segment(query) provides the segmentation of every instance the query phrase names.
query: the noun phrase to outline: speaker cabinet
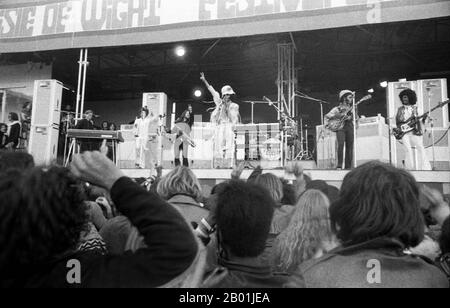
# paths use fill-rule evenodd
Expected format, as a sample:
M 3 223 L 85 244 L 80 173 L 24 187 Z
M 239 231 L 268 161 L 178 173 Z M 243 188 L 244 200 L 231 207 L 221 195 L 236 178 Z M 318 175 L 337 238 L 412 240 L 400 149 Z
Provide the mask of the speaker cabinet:
M 36 165 L 44 165 L 53 163 L 57 158 L 60 118 L 61 104 L 61 100 L 63 88 L 62 83 L 56 80 L 36 80 L 34 84 L 34 89 L 30 136 L 29 147 L 29 152 L 34 158 Z

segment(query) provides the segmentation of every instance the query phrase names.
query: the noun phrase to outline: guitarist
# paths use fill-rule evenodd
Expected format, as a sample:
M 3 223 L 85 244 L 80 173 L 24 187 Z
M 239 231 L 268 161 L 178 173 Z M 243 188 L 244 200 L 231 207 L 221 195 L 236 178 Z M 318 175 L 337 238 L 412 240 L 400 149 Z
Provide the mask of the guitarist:
M 401 140 L 406 151 L 405 168 L 411 170 L 414 168 L 412 146 L 416 147 L 419 157 L 423 158 L 419 162 L 418 170 L 432 170 L 430 162 L 427 158 L 423 142 L 423 130 L 421 121 L 417 121 L 414 129 L 403 136 Z M 399 95 L 402 105 L 398 110 L 396 120 L 397 127 L 407 123 L 417 117 L 418 117 L 417 100 L 416 92 L 410 89 L 404 89 Z M 422 120 L 425 121 L 426 117 Z
M 345 147 L 345 169 L 351 169 L 353 160 L 354 134 L 353 113 L 351 112 L 354 96 L 353 92 L 349 90 L 342 90 L 339 95 L 339 106 L 332 109 L 329 113 L 325 115 L 325 121 L 328 122 L 332 120 L 339 119 L 345 117 L 343 128 L 336 131 L 337 135 L 337 140 L 338 144 L 337 149 L 338 160 L 337 169 L 340 170 L 342 169 L 344 154 L 344 145 Z

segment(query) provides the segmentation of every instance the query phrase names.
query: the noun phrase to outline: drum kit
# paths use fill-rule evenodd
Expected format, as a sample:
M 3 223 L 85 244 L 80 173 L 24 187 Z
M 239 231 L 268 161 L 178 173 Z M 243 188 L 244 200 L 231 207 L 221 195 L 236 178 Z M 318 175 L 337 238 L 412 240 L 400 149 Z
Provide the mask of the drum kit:
M 272 106 L 279 113 L 281 117 L 279 121 L 280 127 L 280 133 L 275 138 L 271 138 L 265 141 L 262 148 L 265 149 L 284 149 L 286 160 L 313 160 L 313 153 L 314 149 L 311 149 L 308 140 L 308 130 L 311 128 L 303 122 L 309 118 L 309 115 L 305 115 L 294 117 L 291 116 L 279 108 L 279 104 L 270 100 L 266 97 L 263 97 L 264 101 L 244 101 L 242 102 L 252 104 L 251 113 L 251 124 L 254 124 L 254 104 L 262 104 Z M 264 149 L 261 153 L 261 157 L 266 160 L 279 160 L 282 156 L 280 152 L 268 150 L 266 152 Z

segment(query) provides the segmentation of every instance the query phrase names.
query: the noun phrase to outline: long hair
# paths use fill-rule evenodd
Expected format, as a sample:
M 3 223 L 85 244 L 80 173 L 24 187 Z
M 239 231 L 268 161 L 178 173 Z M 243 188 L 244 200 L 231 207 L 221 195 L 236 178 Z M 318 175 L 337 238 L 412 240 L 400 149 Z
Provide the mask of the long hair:
M 325 194 L 317 190 L 310 189 L 303 193 L 296 206 L 289 224 L 287 228 L 277 237 L 274 248 L 274 266 L 277 271 L 287 273 L 292 273 L 301 263 L 310 259 L 317 253 L 324 241 L 332 241 L 333 235 L 329 220 L 329 201 Z
M 178 166 L 161 179 L 157 187 L 157 193 L 163 198 L 167 200 L 178 194 L 184 194 L 192 197 L 197 201 L 202 201 L 202 189 L 200 184 L 197 178 L 193 172 L 189 168 L 182 166 Z
M 386 238 L 395 239 L 403 243 L 405 247 L 415 247 L 424 239 L 424 219 L 420 209 L 419 192 L 419 187 L 413 176 L 406 171 L 380 162 L 373 161 L 365 164 L 348 173 L 344 179 L 338 200 L 330 206 L 330 216 L 332 228 L 344 246 L 355 245 L 379 238 Z
M 87 217 L 83 191 L 81 185 L 66 168 L 54 167 L 47 170 L 38 168 L 22 172 L 15 170 L 0 174 L 0 273 L 6 273 L 14 276 L 14 271 L 29 266 L 37 266 L 63 254 L 76 249 L 81 232 L 86 230 Z
M 18 121 L 19 119 L 19 118 L 18 114 L 14 112 L 10 112 L 9 114 L 12 121 Z
M 192 118 L 192 114 L 187 110 L 185 110 L 178 119 L 176 119 L 175 123 L 185 123 L 190 124 L 190 118 L 188 119 L 186 119 L 186 114 L 188 114 L 189 113 Z
M 415 105 L 417 102 L 417 96 L 416 92 L 410 89 L 406 89 L 402 91 L 401 91 L 399 95 L 399 97 L 403 105 L 403 96 L 407 96 L 409 100 L 409 105 Z
M 265 173 L 267 174 L 262 174 L 258 176 L 254 182 L 254 184 L 258 185 L 266 189 L 270 194 L 272 198 L 278 206 L 281 206 L 281 202 L 283 198 L 283 184 L 281 180 L 276 176 L 275 175 L 270 173 Z
M 442 254 L 446 254 L 450 253 L 450 217 L 448 218 L 447 218 L 442 227 L 442 230 L 441 235 L 439 239 L 440 246 Z

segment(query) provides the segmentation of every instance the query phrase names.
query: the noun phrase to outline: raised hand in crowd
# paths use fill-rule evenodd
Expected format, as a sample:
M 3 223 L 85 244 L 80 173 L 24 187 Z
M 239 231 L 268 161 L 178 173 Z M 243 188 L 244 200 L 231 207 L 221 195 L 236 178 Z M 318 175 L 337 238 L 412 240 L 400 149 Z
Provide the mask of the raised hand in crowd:
M 119 179 L 124 176 L 123 172 L 110 160 L 103 154 L 99 152 L 85 152 L 82 154 L 76 155 L 71 163 L 70 168 L 73 174 L 82 180 L 90 183 L 110 190 L 115 182 Z
M 242 162 L 237 165 L 234 166 L 231 175 L 231 179 L 236 180 L 240 179 L 241 176 L 245 166 L 245 164 L 246 163 Z
M 427 200 L 428 202 L 422 206 L 423 210 L 429 210 L 432 217 L 441 227 L 444 222 L 450 215 L 450 208 L 448 203 L 444 199 L 442 194 L 438 191 L 434 189 L 428 187 L 424 185 L 422 188 L 422 192 Z M 428 207 L 424 208 L 423 207 Z

